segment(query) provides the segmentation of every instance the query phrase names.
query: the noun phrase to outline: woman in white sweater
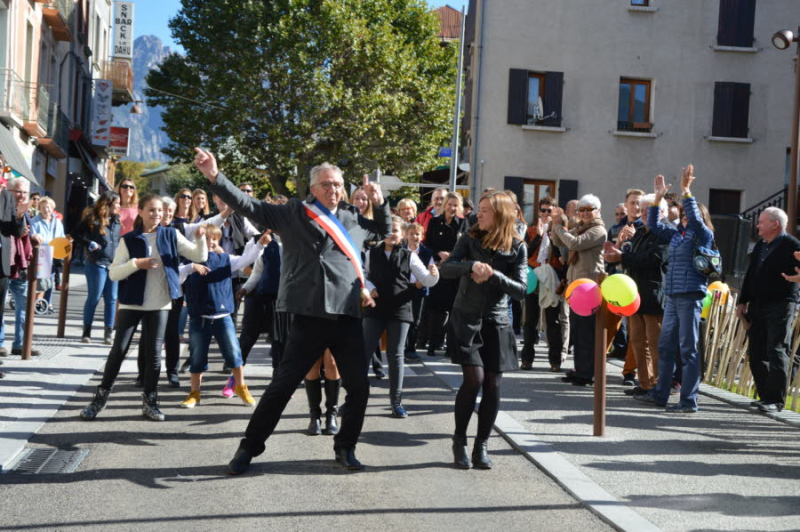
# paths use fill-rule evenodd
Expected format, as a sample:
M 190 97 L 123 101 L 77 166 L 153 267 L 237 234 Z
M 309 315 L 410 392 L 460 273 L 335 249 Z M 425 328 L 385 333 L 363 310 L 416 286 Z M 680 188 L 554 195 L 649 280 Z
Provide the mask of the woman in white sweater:
M 208 254 L 206 238 L 199 238 L 193 244 L 172 227 L 165 227 L 160 224 L 163 214 L 163 202 L 157 194 L 148 194 L 139 199 L 137 224 L 135 229 L 122 237 L 108 274 L 112 280 L 120 281 L 118 297 L 120 304 L 115 327 L 116 333 L 101 383 L 98 387 L 93 402 L 81 412 L 81 417 L 86 420 L 94 419 L 105 407 L 109 395 L 138 325 L 142 323 L 142 342 L 144 346 L 145 362 L 143 405 L 143 415 L 151 420 L 162 421 L 166 418 L 158 408 L 157 385 L 161 366 L 160 355 L 169 311 L 173 300 L 181 296 L 178 268 L 181 256 L 193 262 L 206 262 Z

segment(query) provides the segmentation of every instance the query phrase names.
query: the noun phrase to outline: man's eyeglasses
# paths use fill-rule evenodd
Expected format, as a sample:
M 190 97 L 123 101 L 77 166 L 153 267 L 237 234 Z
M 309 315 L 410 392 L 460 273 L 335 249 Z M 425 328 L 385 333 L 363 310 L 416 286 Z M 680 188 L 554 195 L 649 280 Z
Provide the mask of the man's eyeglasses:
M 594 207 L 582 207 L 578 209 L 578 212 L 583 213 L 590 213 L 596 210 Z
M 134 189 L 135 191 L 135 186 L 130 184 L 125 184 L 120 186 L 121 189 Z
M 343 183 L 333 182 L 324 182 L 315 184 L 321 187 L 325 190 L 329 190 L 333 188 L 337 190 L 342 189 L 344 185 Z
M 192 198 L 192 196 L 188 194 L 183 194 L 178 197 L 181 199 L 187 199 L 191 200 Z
M 552 209 L 549 209 L 541 208 L 539 209 L 541 213 L 552 213 Z

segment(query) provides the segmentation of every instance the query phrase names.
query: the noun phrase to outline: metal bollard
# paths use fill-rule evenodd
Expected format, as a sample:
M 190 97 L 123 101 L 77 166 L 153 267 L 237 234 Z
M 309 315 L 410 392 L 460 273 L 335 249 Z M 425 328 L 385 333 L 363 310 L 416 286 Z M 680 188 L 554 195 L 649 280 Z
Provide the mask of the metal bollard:
M 30 360 L 31 356 L 33 333 L 34 323 L 33 321 L 36 296 L 37 282 L 38 265 L 39 245 L 32 242 L 32 258 L 27 270 L 27 277 L 28 287 L 25 316 L 26 317 L 22 349 L 22 360 Z
M 604 436 L 606 423 L 606 353 L 607 349 L 606 338 L 606 323 L 608 312 L 606 301 L 602 301 L 600 308 L 595 315 L 595 354 L 594 399 L 593 436 Z M 604 272 L 597 275 L 597 284 L 600 286 L 607 276 Z
M 69 281 L 72 253 L 74 246 L 70 244 L 67 255 L 64 259 L 64 264 L 61 279 L 61 286 L 59 312 L 57 330 L 57 338 L 64 338 L 65 334 L 65 327 L 67 308 L 69 285 Z M 71 243 L 72 239 L 68 237 Z

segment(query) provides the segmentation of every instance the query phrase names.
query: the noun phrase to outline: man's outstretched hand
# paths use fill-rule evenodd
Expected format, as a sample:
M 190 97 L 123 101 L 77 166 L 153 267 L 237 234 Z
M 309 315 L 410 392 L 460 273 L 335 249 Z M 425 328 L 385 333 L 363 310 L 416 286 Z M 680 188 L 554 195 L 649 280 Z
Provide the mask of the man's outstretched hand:
M 197 168 L 211 183 L 215 183 L 218 173 L 217 161 L 211 152 L 202 149 L 196 146 L 195 151 L 195 156 L 194 163 Z

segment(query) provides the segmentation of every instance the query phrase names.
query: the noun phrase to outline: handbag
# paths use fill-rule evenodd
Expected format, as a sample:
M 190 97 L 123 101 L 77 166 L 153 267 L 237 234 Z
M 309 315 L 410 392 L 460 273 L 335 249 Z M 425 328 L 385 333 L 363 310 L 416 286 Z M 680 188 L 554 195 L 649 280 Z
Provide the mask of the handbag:
M 693 261 L 695 269 L 700 273 L 712 281 L 716 281 L 721 279 L 722 271 L 722 260 L 718 249 L 714 240 L 712 239 L 711 248 L 706 248 L 698 245 L 696 235 L 693 234 L 694 252 Z

